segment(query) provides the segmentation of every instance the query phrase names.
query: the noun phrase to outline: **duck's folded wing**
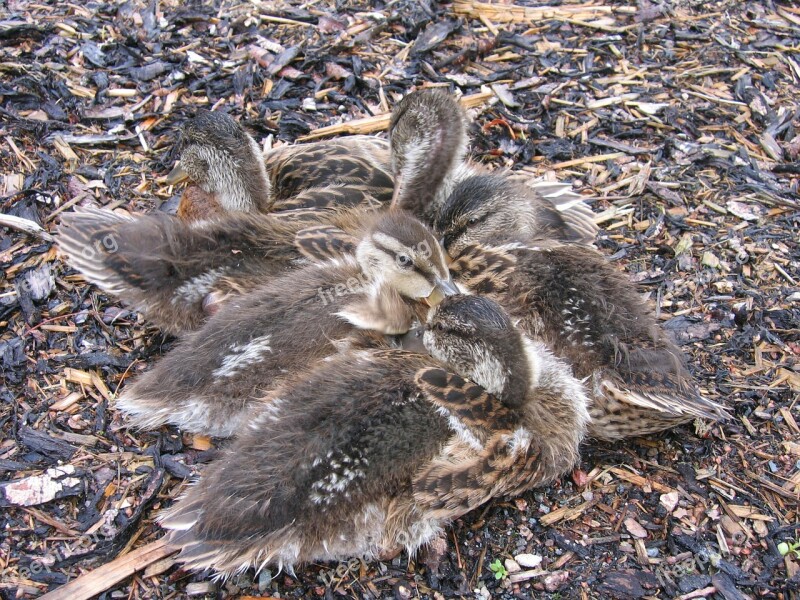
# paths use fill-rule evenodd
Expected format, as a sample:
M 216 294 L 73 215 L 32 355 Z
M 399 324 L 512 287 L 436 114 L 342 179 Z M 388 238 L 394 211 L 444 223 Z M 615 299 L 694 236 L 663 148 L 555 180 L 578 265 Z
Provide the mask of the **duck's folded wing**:
M 463 283 L 475 293 L 480 294 L 500 293 L 507 289 L 509 278 L 514 273 L 517 262 L 513 253 L 502 247 L 488 247 L 477 244 L 468 246 L 451 262 L 449 268 L 459 282 Z
M 686 420 L 701 418 L 713 420 L 727 420 L 730 416 L 724 407 L 704 397 L 686 369 L 677 349 L 664 347 L 662 348 L 637 348 L 627 349 L 618 356 L 618 365 L 615 370 L 602 372 L 599 384 L 606 396 L 635 407 L 653 411 L 663 416 Z
M 465 513 L 502 492 L 514 472 L 513 466 L 519 460 L 518 449 L 511 443 L 517 423 L 514 413 L 497 398 L 482 387 L 444 369 L 432 367 L 419 369 L 414 381 L 427 400 L 437 407 L 440 413 L 447 417 L 449 426 L 455 435 L 442 449 L 440 453 L 418 471 L 413 482 L 414 499 L 438 518 L 452 518 Z
M 300 253 L 307 258 L 316 262 L 322 262 L 327 260 L 340 258 L 346 254 L 354 254 L 358 241 L 355 237 L 332 225 L 319 225 L 299 230 L 295 236 L 294 243 Z
M 277 200 L 273 206 L 273 212 L 283 212 L 291 210 L 344 208 L 353 207 L 378 208 L 391 200 L 391 189 L 363 185 L 360 180 L 341 179 L 334 184 L 306 189 L 289 198 Z
M 555 471 L 543 457 L 540 447 L 536 442 L 520 432 L 514 434 L 498 433 L 488 440 L 484 448 L 477 453 L 460 445 L 452 445 L 445 448 L 442 454 L 419 471 L 414 478 L 413 487 L 415 501 L 440 518 L 455 518 L 496 497 L 518 494 L 537 486 L 545 484 L 562 473 Z
M 64 215 L 58 231 L 58 242 L 72 265 L 98 286 L 144 314 L 147 319 L 167 330 L 176 333 L 196 329 L 205 319 L 207 298 L 212 292 L 252 287 L 274 272 L 284 269 L 288 262 L 300 257 L 291 245 L 294 233 L 302 224 L 259 216 L 235 215 L 200 224 L 190 225 L 168 215 L 145 215 L 133 217 L 102 210 L 87 210 Z
M 634 407 L 651 411 L 657 415 L 678 421 L 688 421 L 696 418 L 723 421 L 729 419 L 730 415 L 725 407 L 703 396 L 693 383 L 673 374 L 638 372 L 640 373 L 628 373 L 623 380 L 614 373 L 601 380 L 600 385 L 604 395 Z
M 311 188 L 318 188 L 350 182 L 357 183 L 369 188 L 385 190 L 390 199 L 394 183 L 390 173 L 389 145 L 387 141 L 369 136 L 354 136 L 349 138 L 288 146 L 284 146 L 266 153 L 265 162 L 271 180 L 273 192 L 277 201 L 287 200 Z
M 432 367 L 423 369 L 417 372 L 415 382 L 427 399 L 441 410 L 451 421 L 455 421 L 465 427 L 478 432 L 488 432 L 493 433 L 512 430 L 516 424 L 515 414 L 497 398 L 482 387 L 444 369 Z
M 572 236 L 569 241 L 576 243 L 589 245 L 594 243 L 599 228 L 595 220 L 596 216 L 583 197 L 573 191 L 571 184 L 560 182 L 534 181 L 529 180 L 525 183 L 543 198 L 551 202 L 560 215 Z

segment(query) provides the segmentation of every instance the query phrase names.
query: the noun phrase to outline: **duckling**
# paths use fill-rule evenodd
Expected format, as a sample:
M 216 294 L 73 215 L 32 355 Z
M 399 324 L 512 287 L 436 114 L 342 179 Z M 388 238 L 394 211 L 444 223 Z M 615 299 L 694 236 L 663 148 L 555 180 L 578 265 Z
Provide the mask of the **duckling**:
M 452 181 L 470 175 L 473 169 L 465 163 L 468 139 L 466 115 L 454 96 L 439 88 L 417 90 L 405 96 L 392 111 L 389 127 L 392 169 L 395 179 L 393 205 L 404 208 L 425 222 L 429 222 L 446 195 Z
M 341 227 L 352 234 L 360 230 L 370 218 L 368 213 L 345 211 L 324 214 L 318 211 L 292 211 L 292 219 L 275 215 L 225 214 L 218 219 L 201 223 L 187 223 L 170 215 L 158 214 L 132 216 L 108 211 L 90 209 L 63 215 L 57 237 L 60 249 L 66 254 L 71 265 L 106 292 L 115 295 L 154 324 L 175 335 L 195 330 L 203 324 L 217 301 L 229 293 L 251 289 L 307 262 L 306 255 L 294 242 L 298 233 L 307 228 L 327 224 L 332 227 L 330 236 Z
M 355 207 L 328 210 L 294 210 L 269 215 L 225 214 L 217 220 L 201 223 L 187 223 L 164 214 L 132 215 L 93 209 L 64 215 L 58 230 L 59 246 L 71 265 L 106 292 L 117 296 L 133 309 L 142 312 L 145 318 L 166 331 L 177 335 L 198 329 L 223 301 L 263 285 L 265 281 L 311 263 L 318 263 L 356 253 L 359 239 L 378 217 L 378 212 Z
M 171 543 L 181 547 L 179 560 L 192 569 L 212 568 L 221 577 L 272 564 L 290 570 L 303 563 L 360 557 L 371 559 L 405 549 L 411 554 L 439 537 L 449 522 L 492 498 L 546 484 L 575 465 L 588 416 L 583 386 L 569 374 L 569 368 L 539 344 L 523 338 L 498 305 L 485 298 L 456 295 L 445 299 L 429 314 L 424 339 L 433 357 L 386 347 L 344 351 L 319 364 L 308 374 L 283 385 L 269 395 L 269 405 L 251 415 L 234 442 L 173 507 L 159 517 Z
M 181 199 L 178 212 L 183 218 L 202 220 L 227 212 L 264 213 L 301 208 L 326 208 L 334 206 L 378 206 L 391 200 L 393 184 L 388 168 L 389 148 L 387 141 L 369 136 L 361 136 L 294 146 L 284 146 L 263 154 L 254 139 L 227 114 L 215 111 L 202 111 L 183 126 L 181 142 L 183 146 L 180 162 L 165 179 L 168 184 L 175 184 L 187 178 L 209 196 L 199 196 L 191 185 Z
M 396 210 L 377 215 L 361 236 L 354 254 L 301 268 L 275 279 L 265 278 L 264 284 L 223 304 L 201 328 L 183 337 L 176 347 L 122 393 L 116 406 L 129 416 L 133 426 L 152 429 L 168 422 L 190 431 L 224 438 L 239 431 L 249 409 L 268 391 L 283 381 L 295 378 L 316 361 L 334 353 L 338 343 L 356 328 L 377 330 L 390 335 L 405 333 L 417 317 L 417 299 L 433 304 L 457 291 L 449 276 L 443 253 L 431 232 L 411 216 Z
M 593 219 L 593 213 L 583 202 L 573 201 L 569 210 L 561 211 L 551 203 L 541 201 L 541 197 L 536 191 L 517 180 L 504 176 L 492 174 L 477 174 L 456 183 L 433 220 L 434 232 L 446 236 L 445 243 L 457 253 L 459 249 L 476 242 L 487 243 L 536 240 L 540 242 L 547 240 L 587 245 L 594 241 L 598 228 Z
M 203 191 L 213 196 L 213 200 L 227 212 L 270 212 L 273 202 L 270 192 L 270 183 L 260 148 L 253 138 L 227 114 L 221 112 L 201 111 L 195 117 L 184 124 L 181 136 L 182 150 L 181 161 L 167 177 L 167 184 L 175 184 L 188 177 Z
M 696 418 L 717 420 L 729 418 L 725 408 L 702 396 L 687 369 L 681 351 L 659 326 L 652 310 L 628 280 L 593 249 L 575 244 L 526 245 L 516 242 L 500 246 L 464 245 L 464 240 L 487 235 L 460 232 L 458 224 L 443 232 L 446 248 L 455 258 L 450 267 L 459 283 L 474 292 L 494 297 L 518 322 L 523 331 L 535 339 L 543 341 L 553 352 L 571 365 L 576 377 L 585 378 L 592 393 L 590 437 L 611 440 L 657 432 Z M 491 234 L 489 238 L 496 242 L 499 235 Z
M 410 211 L 423 221 L 432 225 L 438 220 L 448 223 L 461 219 L 474 225 L 488 219 L 491 227 L 524 235 L 577 243 L 592 244 L 597 231 L 592 211 L 577 195 L 566 191 L 570 186 L 545 182 L 522 183 L 519 174 L 491 174 L 464 159 L 467 153 L 466 115 L 454 96 L 440 89 L 422 89 L 407 95 L 393 111 L 389 128 L 392 164 L 396 182 L 392 204 Z M 458 187 L 458 197 L 468 197 L 471 188 L 483 201 L 484 212 L 474 213 L 474 207 L 466 206 L 464 214 L 445 214 L 442 209 L 447 199 Z
M 335 207 L 385 207 L 389 202 L 408 210 L 428 225 L 457 182 L 486 174 L 475 165 L 465 161 L 467 149 L 466 115 L 453 95 L 439 89 L 426 89 L 409 94 L 396 107 L 390 119 L 390 142 L 373 136 L 355 136 L 306 144 L 279 147 L 262 156 L 254 139 L 227 114 L 219 112 L 202 112 L 184 126 L 181 162 L 166 179 L 173 184 L 188 176 L 208 195 L 199 195 L 191 185 L 184 194 L 177 213 L 185 219 L 200 220 L 213 218 L 224 212 L 270 212 L 300 209 L 327 209 Z M 526 188 L 509 177 L 496 177 L 498 205 L 503 198 L 529 206 L 527 212 L 542 219 L 543 235 L 557 236 L 566 241 L 592 242 L 596 231 L 591 210 L 564 184 L 533 182 Z M 535 227 L 536 223 L 529 218 L 522 227 Z

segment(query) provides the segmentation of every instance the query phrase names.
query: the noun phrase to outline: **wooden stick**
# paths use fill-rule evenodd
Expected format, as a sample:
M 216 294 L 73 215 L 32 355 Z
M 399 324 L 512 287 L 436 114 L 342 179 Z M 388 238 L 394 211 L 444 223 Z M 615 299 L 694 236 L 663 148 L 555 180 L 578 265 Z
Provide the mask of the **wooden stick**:
M 54 238 L 40 226 L 33 221 L 15 216 L 4 214 L 0 214 L 0 226 L 7 227 L 19 230 L 47 241 L 53 241 Z
M 297 138 L 297 142 L 303 142 L 334 135 L 349 134 L 369 134 L 386 130 L 390 121 L 391 113 L 387 112 L 382 114 L 355 120 L 335 125 L 325 127 L 315 130 L 308 134 Z M 460 99 L 461 105 L 466 109 L 473 108 L 482 104 L 495 95 L 492 91 L 488 91 L 465 96 Z
M 453 10 L 456 14 L 478 19 L 488 19 L 495 23 L 531 23 L 549 19 L 557 19 L 562 20 L 573 19 L 585 22 L 580 25 L 586 25 L 585 21 L 594 18 L 611 15 L 616 13 L 631 14 L 636 11 L 636 7 L 617 7 L 593 5 L 550 6 L 526 7 L 517 5 L 495 4 L 470 0 L 455 0 Z
M 39 600 L 88 600 L 111 588 L 121 581 L 151 564 L 177 552 L 179 548 L 169 545 L 162 539 L 137 549 L 73 580 L 61 587 L 40 597 Z

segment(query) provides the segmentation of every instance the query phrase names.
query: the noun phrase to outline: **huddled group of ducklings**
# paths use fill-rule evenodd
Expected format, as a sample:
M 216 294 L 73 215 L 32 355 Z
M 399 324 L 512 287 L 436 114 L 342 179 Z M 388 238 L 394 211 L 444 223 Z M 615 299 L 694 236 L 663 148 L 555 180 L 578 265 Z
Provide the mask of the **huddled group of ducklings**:
M 678 351 L 632 284 L 592 246 L 597 229 L 584 202 L 558 200 L 558 185 L 528 185 L 509 174 L 492 174 L 467 161 L 467 117 L 454 97 L 443 90 L 425 89 L 408 94 L 392 113 L 388 140 L 363 136 L 262 151 L 252 137 L 223 112 L 203 112 L 184 127 L 181 161 L 169 180 L 185 175 L 194 183 L 185 191 L 177 215 L 133 216 L 94 209 L 63 216 L 59 245 L 85 277 L 180 338 L 175 348 L 122 392 L 116 403 L 136 427 L 153 428 L 170 423 L 190 432 L 234 439 L 160 521 L 188 568 L 210 568 L 224 576 L 252 567 L 387 556 L 404 549 L 412 553 L 437 539 L 449 522 L 493 498 L 547 484 L 576 466 L 583 438 L 616 439 L 659 431 L 695 418 L 724 419 L 725 408 L 701 396 Z

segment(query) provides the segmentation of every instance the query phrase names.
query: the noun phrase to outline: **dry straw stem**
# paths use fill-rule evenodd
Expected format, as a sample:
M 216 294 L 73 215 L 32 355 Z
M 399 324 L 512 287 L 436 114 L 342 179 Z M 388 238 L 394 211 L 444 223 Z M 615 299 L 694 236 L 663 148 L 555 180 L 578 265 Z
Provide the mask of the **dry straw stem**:
M 591 4 L 563 6 L 550 6 L 528 7 L 515 5 L 495 4 L 465 0 L 458 0 L 453 4 L 453 9 L 456 14 L 503 23 L 529 23 L 549 19 L 563 19 L 582 20 L 623 13 L 630 14 L 636 11 L 636 7 L 615 7 Z
M 387 112 L 382 114 L 321 128 L 314 131 L 304 136 L 297 138 L 297 142 L 303 142 L 330 136 L 346 134 L 369 134 L 386 130 L 390 121 L 391 113 Z M 462 97 L 460 101 L 462 106 L 466 109 L 474 108 L 482 104 L 495 95 L 490 91 L 486 91 Z

